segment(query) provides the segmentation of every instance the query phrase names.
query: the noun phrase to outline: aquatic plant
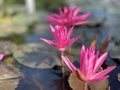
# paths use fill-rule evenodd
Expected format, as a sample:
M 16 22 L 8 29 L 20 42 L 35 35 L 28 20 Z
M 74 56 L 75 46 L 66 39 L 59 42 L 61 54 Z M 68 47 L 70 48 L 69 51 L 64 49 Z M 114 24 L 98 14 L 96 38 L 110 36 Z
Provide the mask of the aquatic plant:
M 54 13 L 50 16 L 46 17 L 46 20 L 52 25 L 50 25 L 51 31 L 53 35 L 55 40 L 53 41 L 42 38 L 39 38 L 43 41 L 47 43 L 52 46 L 56 47 L 61 53 L 61 59 L 62 57 L 61 63 L 62 69 L 63 81 L 64 79 L 64 61 L 69 68 L 77 77 L 78 79 L 83 81 L 84 83 L 84 90 L 87 90 L 88 84 L 88 82 L 98 82 L 105 79 L 109 77 L 108 73 L 114 69 L 115 69 L 116 66 L 111 66 L 103 70 L 102 65 L 107 57 L 108 56 L 108 52 L 105 52 L 107 46 L 109 42 L 108 42 L 109 40 L 101 46 L 100 50 L 96 52 L 95 47 L 96 43 L 95 39 L 92 43 L 89 49 L 88 49 L 83 45 L 81 49 L 80 58 L 80 67 L 78 68 L 72 64 L 72 63 L 68 57 L 66 56 L 64 56 L 64 51 L 65 51 L 67 47 L 71 46 L 76 40 L 80 38 L 80 35 L 74 38 L 70 38 L 73 32 L 73 30 L 76 25 L 80 25 L 87 24 L 90 22 L 85 19 L 90 15 L 90 13 L 86 13 L 82 15 L 79 16 L 80 10 L 82 8 L 78 7 L 73 9 L 66 6 L 62 11 L 62 8 L 58 8 L 59 14 L 55 13 Z M 61 90 L 64 90 L 64 80 L 63 83 L 63 89 Z M 55 25 L 55 28 L 52 26 L 53 25 Z
M 55 41 L 54 43 L 53 41 L 42 38 L 40 38 L 41 40 L 49 44 L 50 45 L 55 47 L 62 52 L 63 52 L 67 49 L 65 48 L 69 46 L 72 44 L 78 39 L 80 38 L 80 35 L 75 38 L 70 39 L 71 36 L 73 32 L 74 28 L 75 27 L 71 27 L 67 32 L 67 28 L 66 27 L 62 25 L 63 26 L 56 25 L 55 29 L 54 27 L 50 25 L 51 31 L 54 37 Z
M 108 73 L 114 69 L 115 69 L 116 66 L 111 66 L 104 70 L 100 70 L 102 71 L 98 70 L 102 67 L 101 66 L 105 60 L 108 54 L 106 51 L 104 54 L 102 54 L 98 59 L 99 51 L 96 52 L 95 49 L 96 48 L 91 46 L 89 49 L 85 49 L 87 48 L 83 45 L 81 49 L 80 58 L 80 67 L 79 69 L 74 66 L 71 62 L 67 56 L 61 56 L 63 61 L 64 61 L 71 71 L 76 74 L 76 75 L 80 80 L 84 81 L 85 87 L 84 85 L 84 90 L 87 90 L 87 83 L 90 82 L 96 82 L 100 81 L 109 77 Z
M 80 9 L 82 8 L 78 7 L 74 9 L 68 7 L 64 7 L 63 11 L 62 8 L 58 8 L 59 14 L 54 13 L 50 16 L 47 16 L 46 19 L 47 21 L 53 24 L 58 25 L 72 26 L 73 25 L 81 25 L 89 23 L 89 21 L 85 21 L 85 20 L 90 14 L 91 13 L 86 13 L 82 15 L 79 16 L 78 14 L 80 13 Z
M 78 39 L 80 38 L 80 35 L 75 38 L 70 39 L 71 36 L 74 29 L 74 27 L 71 27 L 68 31 L 67 29 L 64 25 L 58 26 L 60 25 L 56 25 L 55 29 L 54 27 L 50 25 L 51 31 L 54 37 L 55 41 L 54 43 L 53 41 L 42 38 L 40 38 L 41 40 L 47 43 L 52 46 L 56 47 L 61 53 L 61 55 L 63 55 L 65 50 L 66 50 L 66 48 L 72 44 Z M 61 59 L 61 67 L 62 73 L 63 81 L 64 83 L 64 63 Z M 64 84 L 63 87 L 64 89 Z

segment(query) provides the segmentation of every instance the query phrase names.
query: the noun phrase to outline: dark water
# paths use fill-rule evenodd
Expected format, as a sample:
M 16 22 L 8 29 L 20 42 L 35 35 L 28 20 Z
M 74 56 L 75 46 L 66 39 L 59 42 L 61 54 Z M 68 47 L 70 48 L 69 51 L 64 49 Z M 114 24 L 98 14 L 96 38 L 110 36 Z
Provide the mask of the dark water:
M 18 87 L 17 86 L 16 90 L 61 90 L 62 81 L 61 74 L 61 70 L 59 69 L 55 70 L 57 69 L 47 68 L 49 69 L 40 69 L 32 68 L 21 65 L 20 66 L 20 70 L 23 74 L 23 75 L 20 80 Z M 39 30 L 37 31 L 42 33 L 37 33 L 35 29 L 34 28 L 30 28 L 31 30 L 29 31 L 28 29 L 28 32 L 22 36 L 19 36 L 20 39 L 20 37 L 22 38 L 22 42 L 16 42 L 19 40 L 14 38 L 13 41 L 11 38 L 11 42 L 12 41 L 19 44 L 26 43 L 40 42 L 40 37 L 45 38 L 53 39 L 51 38 L 53 38 L 51 34 L 50 35 L 49 30 L 46 30 L 42 31 Z
M 39 69 L 31 68 L 21 65 L 20 64 L 20 69 L 23 74 L 23 77 L 21 77 L 18 87 L 17 86 L 16 90 L 62 90 L 62 84 L 61 71 L 60 69 L 56 70 L 52 68 L 46 69 Z M 76 28 L 75 29 L 75 36 L 79 34 L 82 34 L 83 36 L 77 43 L 79 46 L 79 42 L 82 43 L 83 43 L 89 46 L 90 42 L 90 41 L 94 35 L 97 35 L 98 39 L 98 43 L 101 44 L 100 40 L 101 41 L 103 41 L 107 36 L 107 35 L 106 31 L 102 30 L 104 27 L 103 28 L 99 27 L 100 28 L 96 27 L 95 28 L 91 27 L 78 27 Z M 34 28 L 30 28 L 32 29 L 25 34 L 17 37 L 19 38 L 11 37 L 11 41 L 12 41 L 19 44 L 22 43 L 28 43 L 37 42 L 41 41 L 39 39 L 40 37 L 49 39 L 53 39 L 52 35 L 49 29 L 45 30 L 38 29 L 38 31 L 37 32 Z M 120 81 L 119 83 L 117 79 L 117 75 L 120 71 L 120 66 L 118 66 L 115 70 L 110 73 L 110 80 L 109 78 L 111 90 L 120 90 Z M 67 89 L 65 90 L 69 90 L 71 89 Z M 76 47 L 76 46 L 77 45 L 73 46 Z M 19 40 L 20 42 L 17 41 Z
M 119 72 L 120 74 L 120 66 L 117 67 L 117 68 L 110 73 L 110 78 L 109 79 L 110 83 L 109 81 L 111 89 L 112 90 L 120 90 L 120 81 L 118 81 L 118 77 L 117 76 Z
M 21 78 L 20 82 L 17 88 L 15 89 L 18 90 L 60 90 L 62 89 L 58 89 L 59 85 L 59 84 L 56 84 L 58 79 L 58 82 L 58 83 L 62 83 L 60 82 L 59 81 L 61 81 L 61 77 L 59 76 L 60 72 L 59 70 L 57 71 L 53 69 L 36 69 L 30 68 L 23 66 L 21 68 L 22 73 L 23 71 L 24 76 L 25 77 Z
M 20 69 L 23 74 L 23 77 L 21 77 L 18 87 L 17 86 L 16 90 L 62 90 L 61 87 L 62 82 L 61 81 L 61 72 L 58 68 L 58 70 L 56 70 L 52 68 L 48 69 L 40 69 L 30 68 L 22 65 L 21 64 Z M 103 24 L 99 24 L 101 25 L 96 26 L 79 27 L 76 28 L 77 31 L 75 31 L 75 36 L 79 34 L 82 34 L 81 39 L 75 44 L 78 44 L 73 47 L 76 47 L 78 45 L 80 48 L 81 43 L 83 43 L 87 45 L 88 46 L 90 45 L 90 41 L 92 38 L 92 37 L 96 35 L 98 39 L 98 46 L 97 44 L 98 48 L 101 43 L 101 41 L 105 41 L 103 40 L 107 37 L 108 33 L 107 29 L 111 29 L 110 28 L 102 26 L 100 26 Z M 9 40 L 18 44 L 31 42 L 37 42 L 41 41 L 39 40 L 42 36 L 42 38 L 53 39 L 52 35 L 50 31 L 49 26 L 47 24 L 43 27 L 47 27 L 49 28 L 39 28 L 35 29 L 34 27 L 27 28 L 29 29 L 27 33 L 22 35 L 16 35 L 12 36 L 9 38 L 3 39 L 5 40 Z M 117 74 L 120 73 L 120 66 L 117 67 L 117 68 L 110 73 L 110 80 L 109 78 L 111 90 L 120 90 L 120 83 L 117 79 Z M 100 14 L 98 15 L 103 15 L 101 14 Z M 69 88 L 68 90 L 70 90 Z M 78 31 L 79 30 L 81 31 Z

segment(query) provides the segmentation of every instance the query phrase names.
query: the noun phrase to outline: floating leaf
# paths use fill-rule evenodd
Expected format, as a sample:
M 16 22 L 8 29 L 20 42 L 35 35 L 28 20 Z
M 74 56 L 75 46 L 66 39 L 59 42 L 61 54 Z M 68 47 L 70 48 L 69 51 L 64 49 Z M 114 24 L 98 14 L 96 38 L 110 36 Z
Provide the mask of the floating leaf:
M 9 55 L 13 54 L 13 52 L 17 50 L 18 46 L 17 48 L 17 45 L 9 41 L 0 41 L 0 53 L 4 53 L 5 55 Z
M 75 90 L 83 90 L 84 86 L 84 82 L 78 79 L 76 75 L 72 73 L 73 74 L 70 74 L 69 80 L 69 84 L 72 89 Z M 108 90 L 108 86 L 109 84 L 108 79 L 104 79 L 106 80 L 103 80 L 99 82 L 96 82 L 92 83 L 94 82 L 89 82 L 88 85 L 90 89 L 91 90 Z
M 17 25 L 11 24 L 9 25 L 1 25 L 0 28 L 0 37 L 3 38 L 10 36 L 14 35 L 12 34 L 18 35 L 22 34 L 26 32 L 27 32 L 27 26 L 23 25 Z
M 21 77 L 21 73 L 17 68 L 10 64 L 5 64 L 7 63 L 0 62 L 0 90 L 15 90 L 15 89 L 19 83 L 20 77 Z
M 114 59 L 120 59 L 120 45 L 118 48 L 117 46 L 115 47 L 114 48 L 110 50 L 110 57 Z
M 8 79 L 19 78 L 21 76 L 21 72 L 18 70 L 20 69 L 18 69 L 14 66 L 13 65 L 1 62 L 0 63 L 0 81 Z
M 19 79 L 7 79 L 9 80 L 5 80 L 1 82 L 0 83 L 0 90 L 16 90 L 16 88 L 19 83 Z
M 74 90 L 83 90 L 84 86 L 84 82 L 78 79 L 76 75 L 73 73 L 71 75 L 70 73 L 69 81 L 68 79 L 70 87 Z
M 118 46 L 115 47 L 110 50 L 110 58 L 119 65 L 120 65 L 120 46 L 116 47 Z
M 21 44 L 21 48 L 19 49 L 15 52 L 14 52 L 13 56 L 15 59 L 17 61 L 21 64 L 29 67 L 36 68 L 51 68 L 56 65 L 61 65 L 61 61 L 59 60 L 61 60 L 58 53 L 58 49 L 57 51 L 54 47 L 52 47 L 43 42 L 38 42 L 40 43 L 30 43 L 22 45 Z
M 90 87 L 90 90 L 108 90 L 109 84 L 108 79 L 104 79 L 106 80 L 103 80 L 99 82 L 92 82 L 87 85 Z

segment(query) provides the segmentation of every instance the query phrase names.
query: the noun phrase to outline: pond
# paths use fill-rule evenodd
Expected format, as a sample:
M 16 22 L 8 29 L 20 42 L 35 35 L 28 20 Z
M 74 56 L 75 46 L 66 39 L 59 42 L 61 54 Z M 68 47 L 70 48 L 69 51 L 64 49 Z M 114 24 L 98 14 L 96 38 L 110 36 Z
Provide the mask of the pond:
M 39 40 L 40 37 L 49 38 L 49 39 L 53 39 L 53 38 L 49 30 L 49 27 L 45 27 L 48 25 L 44 23 L 39 25 L 32 29 L 35 31 L 31 31 L 35 33 L 27 33 L 22 36 L 22 41 L 24 41 L 24 43 L 20 44 L 17 45 L 18 48 L 14 51 L 13 52 L 12 56 L 16 62 L 16 64 L 15 64 L 20 70 L 22 74 L 18 85 L 16 89 L 14 90 L 62 90 L 62 79 L 60 65 L 60 53 L 54 48 Z M 82 34 L 82 35 L 81 39 L 76 42 L 72 47 L 73 54 L 69 56 L 75 61 L 75 65 L 79 66 L 79 54 L 80 48 L 83 42 L 86 46 L 89 46 L 91 41 L 95 34 L 97 37 L 97 47 L 99 48 L 103 42 L 107 37 L 107 32 L 102 30 L 105 27 L 98 27 L 82 26 L 84 27 L 79 27 L 75 28 L 74 36 L 79 35 L 77 34 Z M 120 71 L 120 67 L 118 66 L 115 70 L 110 73 L 110 77 L 109 81 L 111 88 L 111 90 L 114 90 L 116 87 L 116 90 L 119 90 L 119 83 L 117 75 Z M 110 58 L 112 58 L 110 55 L 106 62 L 108 66 L 113 65 L 119 65 L 119 60 L 116 61 L 118 61 L 117 63 Z M 109 45 L 108 51 L 112 50 L 111 49 L 111 47 L 117 47 L 113 45 L 113 41 L 110 47 Z M 69 86 L 68 88 L 68 82 L 66 90 L 72 90 Z M 11 54 L 8 53 L 8 57 L 11 56 Z M 66 80 L 68 80 L 67 78 Z M 14 47 L 15 49 L 15 46 Z M 69 72 L 70 74 L 70 71 Z
M 1 38 L 0 46 L 1 52 L 5 53 L 4 63 L 9 63 L 13 65 L 17 68 L 20 73 L 16 72 L 19 73 L 13 77 L 12 78 L 13 74 L 7 73 L 10 74 L 10 79 L 19 78 L 19 82 L 16 87 L 15 90 L 62 90 L 62 83 L 61 66 L 60 68 L 61 62 L 60 53 L 54 48 L 41 41 L 40 42 L 40 38 L 46 38 L 52 40 L 53 38 L 52 33 L 51 35 L 49 24 L 44 21 L 43 16 L 39 16 L 40 14 L 41 13 L 46 16 L 46 14 L 49 15 L 45 12 L 41 12 L 38 15 L 42 20 L 39 22 L 32 23 L 28 24 L 28 22 L 24 22 L 25 25 L 21 25 L 21 23 L 15 19 L 15 22 L 18 22 L 20 25 L 18 26 L 14 24 L 12 29 L 16 30 L 15 31 L 8 33 L 9 32 L 8 27 L 6 31 L 6 32 L 3 32 L 6 30 L 3 28 L 7 26 L 2 26 L 1 35 L 0 34 Z M 119 31 L 120 26 L 119 24 L 120 14 L 118 13 L 114 13 L 109 10 L 108 11 L 108 12 L 103 11 L 97 12 L 99 11 L 91 12 L 90 18 L 88 18 L 92 23 L 88 25 L 79 26 L 75 27 L 74 34 L 73 32 L 73 37 L 78 35 L 81 34 L 81 38 L 74 43 L 71 47 L 72 51 L 70 55 L 67 51 L 65 53 L 72 59 L 74 64 L 79 67 L 79 54 L 82 44 L 86 45 L 86 47 L 89 47 L 92 41 L 95 40 L 97 41 L 96 46 L 97 49 L 105 48 L 105 50 L 109 52 L 108 59 L 107 57 L 106 63 L 105 61 L 106 66 L 116 65 L 118 67 L 110 73 L 109 84 L 111 88 L 111 90 L 120 90 L 120 82 L 118 78 L 118 74 L 120 73 L 120 35 L 119 37 L 120 29 Z M 66 72 L 65 83 L 65 90 L 73 90 L 69 87 L 68 83 L 69 79 L 70 71 L 66 66 L 65 68 Z M 14 18 L 21 18 L 21 14 L 19 17 L 19 15 Z M 9 36 L 9 37 L 4 36 L 4 33 L 5 33 Z M 21 29 L 21 32 L 14 32 L 17 30 L 20 31 Z M 102 45 L 107 45 L 103 48 Z M 5 66 L 3 63 L 1 66 Z M 110 37 L 110 41 L 109 42 L 109 36 Z M 110 43 L 106 43 L 104 42 L 108 42 Z M 9 90 L 13 90 L 15 89 L 11 89 Z M 21 77 L 20 75 L 21 72 Z M 8 80 L 8 75 L 7 78 Z

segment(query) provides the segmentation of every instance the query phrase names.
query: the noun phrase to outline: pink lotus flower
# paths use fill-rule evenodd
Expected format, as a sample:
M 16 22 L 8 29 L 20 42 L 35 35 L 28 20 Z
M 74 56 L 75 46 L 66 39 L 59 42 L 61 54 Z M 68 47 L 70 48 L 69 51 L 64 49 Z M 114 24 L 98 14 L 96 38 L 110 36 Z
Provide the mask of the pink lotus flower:
M 93 82 L 94 82 L 102 80 L 109 77 L 109 75 L 106 75 L 115 68 L 115 66 L 111 66 L 104 70 L 98 72 L 99 69 L 105 60 L 108 54 L 107 52 L 103 54 L 103 55 L 98 58 L 99 52 L 99 51 L 95 53 L 95 49 L 94 47 L 90 47 L 90 49 L 86 49 L 84 45 L 83 45 L 81 50 L 80 57 L 80 68 L 78 69 L 72 64 L 68 58 L 69 57 L 63 56 L 61 56 L 63 60 L 70 69 L 71 71 L 77 75 L 79 79 L 84 81 L 86 82 L 90 82 L 88 81 Z
M 80 7 L 73 9 L 66 7 L 65 6 L 63 12 L 61 8 L 58 8 L 60 14 L 56 14 L 54 13 L 50 16 L 49 16 L 46 18 L 48 22 L 58 25 L 62 25 L 62 24 L 66 26 L 77 25 L 82 25 L 90 22 L 88 21 L 83 21 L 91 14 L 87 13 L 83 14 L 84 15 L 78 16 L 78 15 L 80 11 Z
M 0 54 L 0 60 L 2 60 L 4 56 L 4 54 Z
M 63 26 L 59 26 L 57 25 L 54 29 L 54 27 L 50 25 L 51 31 L 54 37 L 55 41 L 54 43 L 53 41 L 42 38 L 40 38 L 41 40 L 47 43 L 52 46 L 56 47 L 57 48 L 61 51 L 65 51 L 66 47 L 71 45 L 73 43 L 78 39 L 81 37 L 79 36 L 78 36 L 75 38 L 70 39 L 70 37 L 73 31 L 74 27 L 70 28 L 67 32 L 67 28 L 66 27 L 62 25 Z

